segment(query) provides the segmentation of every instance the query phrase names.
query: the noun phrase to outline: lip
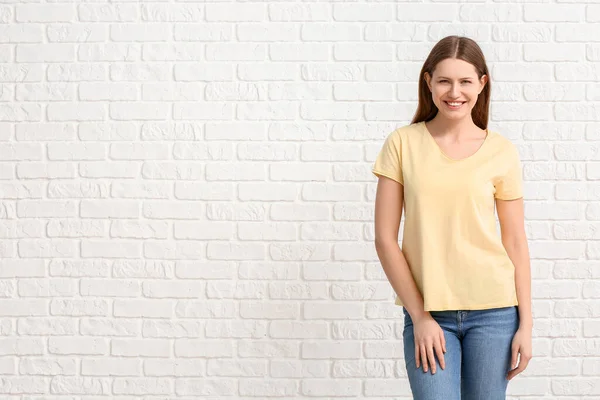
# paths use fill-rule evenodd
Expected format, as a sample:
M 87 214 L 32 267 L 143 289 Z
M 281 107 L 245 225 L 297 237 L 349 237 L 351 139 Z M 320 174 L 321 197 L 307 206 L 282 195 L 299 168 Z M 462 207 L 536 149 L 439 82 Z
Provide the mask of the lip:
M 458 110 L 462 109 L 462 106 L 467 102 L 457 102 L 460 103 L 458 106 L 454 106 L 450 104 L 446 101 L 444 101 L 445 104 L 448 109 L 453 110 Z

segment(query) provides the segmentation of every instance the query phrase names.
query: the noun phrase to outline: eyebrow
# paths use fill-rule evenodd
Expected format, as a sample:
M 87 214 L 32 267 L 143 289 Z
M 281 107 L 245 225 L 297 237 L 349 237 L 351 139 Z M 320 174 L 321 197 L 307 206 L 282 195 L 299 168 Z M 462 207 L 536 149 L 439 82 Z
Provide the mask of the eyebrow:
M 460 78 L 461 80 L 468 79 L 474 79 L 471 77 L 463 77 L 465 78 Z M 445 79 L 450 79 L 450 78 L 442 76 L 438 77 L 438 79 L 444 78 Z

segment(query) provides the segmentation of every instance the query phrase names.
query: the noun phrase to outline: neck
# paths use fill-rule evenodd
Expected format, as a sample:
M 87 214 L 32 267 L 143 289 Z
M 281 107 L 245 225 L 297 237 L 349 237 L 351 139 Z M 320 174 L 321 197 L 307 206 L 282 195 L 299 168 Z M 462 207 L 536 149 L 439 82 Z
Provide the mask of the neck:
M 465 138 L 471 136 L 473 131 L 479 129 L 475 124 L 471 116 L 469 116 L 459 120 L 446 118 L 439 112 L 428 124 L 430 127 L 441 135 L 453 137 L 457 139 Z

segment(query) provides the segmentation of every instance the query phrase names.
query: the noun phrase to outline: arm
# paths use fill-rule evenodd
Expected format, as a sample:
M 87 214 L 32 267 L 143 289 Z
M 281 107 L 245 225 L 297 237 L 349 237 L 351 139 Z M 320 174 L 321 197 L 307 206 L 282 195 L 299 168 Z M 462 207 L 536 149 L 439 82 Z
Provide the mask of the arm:
M 411 318 L 415 321 L 431 315 L 424 310 L 424 302 L 422 296 L 417 287 L 406 260 L 398 244 L 398 234 L 402 212 L 404 188 L 400 183 L 381 175 L 378 182 L 375 205 L 375 247 L 383 269 L 394 291 L 400 298 Z
M 518 307 L 520 322 L 520 326 L 531 329 L 533 324 L 531 308 L 531 281 L 530 260 L 527 240 L 524 227 L 524 211 L 523 198 L 512 200 L 496 200 L 497 211 L 501 229 L 501 238 L 508 255 L 515 267 L 515 283 L 518 303 Z

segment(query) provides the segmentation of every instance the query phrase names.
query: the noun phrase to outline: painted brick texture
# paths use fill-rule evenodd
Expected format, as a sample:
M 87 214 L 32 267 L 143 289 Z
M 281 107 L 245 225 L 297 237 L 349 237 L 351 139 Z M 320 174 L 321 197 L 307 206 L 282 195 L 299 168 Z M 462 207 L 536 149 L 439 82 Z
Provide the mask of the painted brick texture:
M 528 369 L 508 385 L 509 400 L 600 399 L 600 5 L 597 0 L 225 1 L 79 1 L 3 0 L 0 5 L 0 375 L 0 398 L 8 400 L 321 399 L 411 399 L 402 350 L 402 314 L 372 244 L 376 179 L 369 171 L 387 133 L 411 119 L 416 107 L 418 71 L 433 44 L 446 35 L 457 34 L 474 38 L 485 52 L 493 84 L 490 126 L 519 146 L 525 182 L 525 217 L 532 261 L 533 355 Z

